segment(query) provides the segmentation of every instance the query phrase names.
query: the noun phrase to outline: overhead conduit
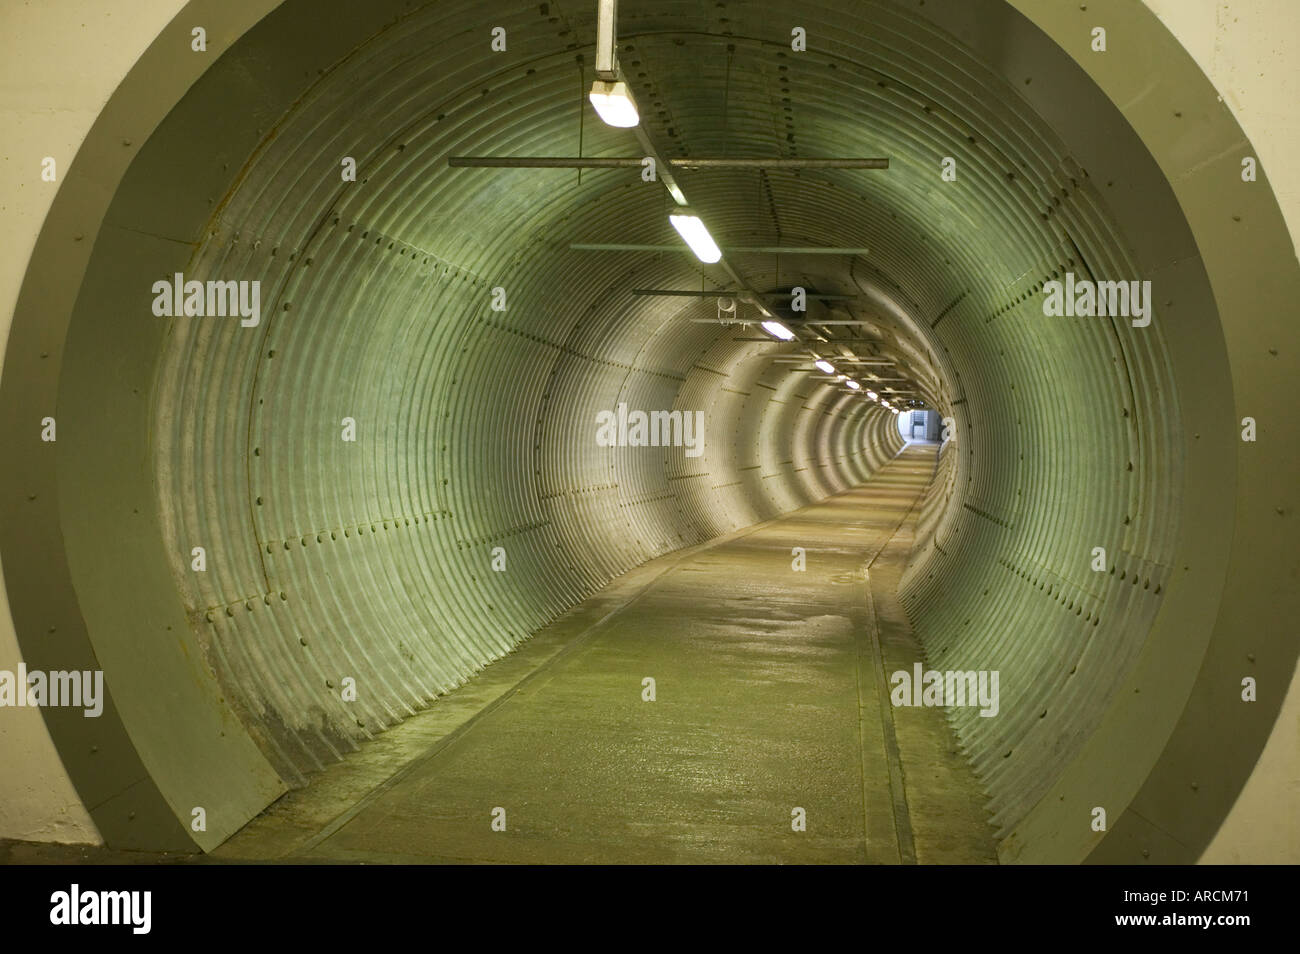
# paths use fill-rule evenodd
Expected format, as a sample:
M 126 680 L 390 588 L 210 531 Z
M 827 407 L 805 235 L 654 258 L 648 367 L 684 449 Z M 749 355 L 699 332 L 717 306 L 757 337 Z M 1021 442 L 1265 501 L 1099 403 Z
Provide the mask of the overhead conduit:
M 335 11 L 356 41 L 318 41 L 303 3 L 283 4 L 206 73 L 136 159 L 99 239 L 96 296 L 82 295 L 75 320 L 165 321 L 165 336 L 118 341 L 141 349 L 134 383 L 152 394 L 136 421 L 146 430 L 160 547 L 202 663 L 271 770 L 247 768 L 257 791 L 304 784 L 315 770 L 434 701 L 619 574 L 650 559 L 789 512 L 865 481 L 902 446 L 891 414 L 821 375 L 772 360 L 798 351 L 746 326 L 712 324 L 714 301 L 632 297 L 631 288 L 725 288 L 726 279 L 679 253 L 570 251 L 571 242 L 672 242 L 663 190 L 630 171 L 448 170 L 448 156 L 576 153 L 583 69 L 595 8 L 557 15 L 530 3 L 487 12 L 477 3 Z M 875 344 L 844 347 L 891 357 L 954 429 L 920 509 L 916 550 L 899 592 L 932 668 L 1001 671 L 1001 717 L 953 709 L 952 727 L 987 790 L 1007 858 L 1024 851 L 1016 832 L 1081 757 L 1146 648 L 1188 531 L 1187 362 L 1168 329 L 1203 327 L 1208 294 L 1191 303 L 1159 281 L 1153 324 L 1042 315 L 1043 283 L 1064 276 L 1144 280 L 1180 267 L 1189 288 L 1206 281 L 1180 250 L 1195 248 L 1149 155 L 1072 63 L 1057 94 L 1088 102 L 1097 130 L 1084 157 L 987 56 L 990 42 L 957 5 L 727 3 L 624 5 L 620 54 L 648 128 L 672 155 L 890 156 L 890 170 L 680 173 L 719 244 L 868 247 L 868 257 L 729 257 L 750 285 L 860 295 L 824 314 L 864 325 L 821 325 L 822 351 L 834 363 L 834 338 L 859 334 Z M 262 322 L 149 318 L 147 288 L 175 269 L 189 279 L 260 280 Z M 703 450 L 602 448 L 594 440 L 596 413 L 627 407 L 704 412 Z M 178 154 L 201 156 L 209 138 L 214 151 L 166 188 L 220 199 L 159 213 L 158 169 Z M 205 110 L 259 102 L 266 131 L 250 149 Z M 629 155 L 636 144 L 587 115 L 581 134 L 585 155 Z M 94 419 L 92 338 L 73 334 L 70 361 L 88 376 L 69 406 Z M 195 242 L 170 258 L 118 238 L 127 227 Z M 1006 35 L 1051 61 L 1060 53 L 1000 4 Z M 1201 337 L 1205 387 L 1224 381 L 1221 341 Z M 1063 848 L 1038 840 L 1034 849 L 1075 859 L 1099 840 L 1085 831 Z M 181 817 L 189 782 L 161 782 L 165 797 Z M 787 23 L 807 28 L 810 52 L 790 51 Z M 507 27 L 509 55 L 489 49 L 490 27 Z M 357 158 L 358 182 L 340 181 L 341 157 Z M 207 572 L 190 571 L 191 547 L 206 547 Z M 356 679 L 357 702 L 341 701 L 342 677 Z M 940 180 L 941 159 L 956 158 L 957 181 Z M 1108 571 L 1090 569 L 1095 546 L 1106 547 Z M 266 66 L 268 49 L 304 70 Z M 341 439 L 345 417 L 356 421 L 356 442 Z

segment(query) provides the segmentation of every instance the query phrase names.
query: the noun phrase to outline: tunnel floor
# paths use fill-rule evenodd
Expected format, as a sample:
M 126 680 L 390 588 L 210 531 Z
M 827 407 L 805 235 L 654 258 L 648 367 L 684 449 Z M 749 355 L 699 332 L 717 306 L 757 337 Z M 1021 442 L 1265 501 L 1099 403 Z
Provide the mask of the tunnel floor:
M 868 483 L 795 513 L 656 560 L 625 575 L 431 707 L 316 776 L 308 787 L 287 794 L 215 852 L 218 859 L 384 862 L 637 863 L 996 863 L 996 853 L 980 787 L 960 753 L 941 710 L 889 706 L 888 674 L 922 659 L 894 593 L 910 549 L 915 502 L 932 475 L 935 444 L 911 443 Z M 793 569 L 793 547 L 806 548 L 806 571 Z M 646 678 L 654 679 L 654 701 L 644 700 Z M 795 830 L 800 808 L 806 829 Z

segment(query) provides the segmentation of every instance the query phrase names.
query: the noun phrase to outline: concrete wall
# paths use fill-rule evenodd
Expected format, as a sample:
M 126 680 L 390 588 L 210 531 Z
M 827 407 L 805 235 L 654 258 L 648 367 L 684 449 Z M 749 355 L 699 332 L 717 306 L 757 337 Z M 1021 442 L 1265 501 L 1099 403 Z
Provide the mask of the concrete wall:
M 130 4 L 81 0 L 53 3 L 28 0 L 0 5 L 0 177 L 0 215 L 5 223 L 0 243 L 0 359 L 7 344 L 10 321 L 27 264 L 58 185 L 40 179 L 42 158 L 53 155 L 61 178 L 109 96 L 149 44 L 185 4 L 180 0 L 136 0 Z M 11 709 L 0 722 L 0 764 L 23 766 L 23 771 L 0 772 L 0 837 L 97 843 L 101 840 L 89 815 L 78 798 L 52 744 L 41 715 L 35 709 Z M 6 593 L 0 588 L 0 669 L 15 670 L 20 658 Z
M 1223 96 L 1258 151 L 1290 229 L 1293 242 L 1300 233 L 1300 118 L 1295 104 L 1300 100 L 1300 5 L 1285 0 L 1145 0 L 1189 52 Z M 1202 863 L 1297 863 L 1300 855 L 1300 670 L 1292 675 L 1282 713 L 1255 770 L 1219 832 L 1202 857 Z

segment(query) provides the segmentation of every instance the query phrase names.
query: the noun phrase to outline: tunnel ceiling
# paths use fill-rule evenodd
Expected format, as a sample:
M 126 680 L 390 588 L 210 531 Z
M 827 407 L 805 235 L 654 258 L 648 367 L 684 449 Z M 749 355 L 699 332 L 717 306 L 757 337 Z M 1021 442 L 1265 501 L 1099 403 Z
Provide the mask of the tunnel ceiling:
M 166 278 L 261 281 L 261 321 L 158 319 L 110 372 L 148 396 L 131 404 L 171 586 L 203 664 L 274 774 L 289 786 L 448 691 L 617 575 L 649 559 L 796 509 L 866 480 L 901 444 L 891 416 L 858 393 L 782 359 L 797 353 L 889 357 L 911 395 L 947 418 L 956 439 L 944 445 L 901 596 L 932 667 L 1002 671 L 1002 718 L 953 717 L 954 730 L 989 794 L 1000 837 L 1008 838 L 1083 752 L 1145 648 L 1185 537 L 1187 359 L 1174 353 L 1165 322 L 1044 317 L 1043 283 L 1058 278 L 1145 279 L 1183 263 L 1188 288 L 1207 289 L 1190 234 L 1154 162 L 1117 111 L 1057 48 L 1037 59 L 1012 49 L 1051 47 L 1005 10 L 1006 50 L 956 5 L 739 3 L 623 3 L 618 54 L 651 138 L 667 157 L 889 157 L 889 170 L 682 171 L 677 178 L 721 246 L 865 246 L 866 256 L 727 255 L 751 288 L 857 296 L 814 305 L 794 344 L 769 342 L 755 324 L 718 325 L 715 300 L 634 297 L 636 288 L 728 289 L 729 276 L 680 252 L 573 252 L 570 243 L 675 244 L 667 192 L 632 170 L 448 169 L 451 155 L 641 155 L 633 135 L 601 125 L 584 101 L 591 77 L 596 5 L 443 3 L 363 10 L 286 2 L 221 58 L 156 132 L 112 203 L 77 312 L 148 314 L 151 283 Z M 703 450 L 600 447 L 593 437 L 597 412 L 628 407 L 703 412 Z M 1043 117 L 1026 90 L 1054 78 L 1074 101 L 1087 155 L 1065 145 L 1063 116 Z M 103 350 L 123 347 L 74 327 L 66 366 L 104 379 Z M 1185 328 L 1212 327 L 1217 317 L 1209 291 L 1167 314 Z M 95 419 L 103 402 L 87 389 L 62 399 L 61 417 Z M 1221 384 L 1222 338 L 1204 338 L 1203 386 Z M 69 504 L 70 550 L 93 519 Z M 934 24 L 938 6 L 964 31 L 962 41 Z M 339 700 L 342 676 L 357 680 L 357 703 Z M 808 51 L 791 50 L 791 27 L 807 29 Z M 1096 546 L 1107 548 L 1108 573 L 1089 568 Z M 341 181 L 342 157 L 356 158 L 357 182 Z M 507 51 L 491 50 L 491 29 L 506 28 Z M 207 570 L 192 572 L 192 547 L 205 547 Z M 956 181 L 940 177 L 945 158 L 955 159 Z

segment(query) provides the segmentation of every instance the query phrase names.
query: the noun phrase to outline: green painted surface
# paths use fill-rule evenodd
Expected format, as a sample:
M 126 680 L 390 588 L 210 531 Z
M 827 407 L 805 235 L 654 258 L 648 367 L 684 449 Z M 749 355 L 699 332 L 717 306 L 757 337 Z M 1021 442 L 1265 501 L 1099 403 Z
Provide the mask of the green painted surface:
M 19 302 L 3 380 L 6 578 L 25 655 L 32 661 L 100 660 L 117 705 L 93 728 L 48 716 L 68 769 L 109 842 L 166 848 L 185 841 L 189 805 L 217 805 L 208 849 L 276 795 L 421 709 L 630 568 L 861 484 L 893 451 L 887 419 L 769 358 L 780 350 L 703 323 L 713 305 L 630 298 L 631 287 L 700 287 L 684 256 L 573 253 L 571 241 L 667 242 L 662 191 L 620 174 L 446 169 L 448 154 L 575 152 L 579 135 L 576 56 L 591 35 L 594 7 L 554 23 L 534 5 L 398 4 L 286 3 L 216 62 L 164 120 L 167 88 L 186 89 L 198 71 L 161 38 L 109 108 L 62 188 Z M 908 617 L 928 659 L 1003 673 L 1004 712 L 994 721 L 953 714 L 960 745 L 990 797 L 1003 860 L 1125 859 L 1194 859 L 1232 802 L 1276 716 L 1280 692 L 1240 704 L 1240 676 L 1293 670 L 1296 544 L 1284 528 L 1297 473 L 1291 404 L 1296 263 L 1266 182 L 1240 183 L 1241 134 L 1194 65 L 1137 4 L 1017 4 L 932 2 L 924 6 L 729 3 L 726 12 L 649 3 L 624 14 L 624 51 L 653 133 L 674 154 L 890 155 L 889 172 L 693 173 L 686 188 L 724 245 L 821 244 L 872 248 L 864 259 L 737 259 L 752 285 L 859 293 L 864 348 L 894 357 L 922 396 L 955 420 L 957 439 L 918 517 L 913 561 L 875 600 L 895 623 Z M 595 447 L 593 414 L 618 403 L 704 411 L 708 446 L 703 457 Z M 1153 281 L 1154 323 L 1043 317 L 1040 283 L 1065 272 Z M 262 280 L 262 321 L 153 318 L 148 284 L 180 269 L 191 278 Z M 220 44 L 240 34 L 264 6 L 202 7 Z M 625 154 L 627 136 L 586 122 L 585 154 Z M 800 55 L 772 25 L 797 19 L 815 41 Z M 51 405 L 61 417 L 57 455 L 35 439 Z M 1111 52 L 1091 55 L 1087 31 L 1098 17 L 1110 24 Z M 1248 413 L 1264 423 L 1260 442 L 1242 447 L 1235 422 Z M 118 152 L 123 128 L 139 143 L 157 126 L 129 170 Z M 1105 840 L 1087 822 L 1100 803 L 1118 830 Z M 490 51 L 488 25 L 508 27 L 510 55 Z M 1089 571 L 1092 547 L 1105 545 L 1114 574 Z M 342 155 L 358 159 L 359 182 L 339 180 Z M 188 553 L 205 546 L 210 570 L 190 573 Z M 489 310 L 494 286 L 508 289 L 508 310 Z M 339 440 L 342 418 L 357 420 L 357 443 Z M 957 182 L 938 179 L 946 155 L 958 160 Z M 357 703 L 340 699 L 342 678 L 357 679 Z M 509 571 L 491 572 L 495 546 L 506 548 Z M 93 257 L 70 233 L 96 235 Z
M 268 811 L 218 851 L 219 858 L 367 861 L 451 861 L 609 863 L 899 863 L 902 840 L 920 862 L 989 863 L 996 859 L 982 796 L 938 709 L 881 710 L 876 668 L 893 671 L 917 652 L 904 621 L 877 618 L 867 597 L 868 573 L 896 578 L 908 551 L 909 513 L 933 470 L 934 446 L 913 446 L 863 487 L 704 547 L 651 562 L 521 647 L 520 651 L 388 735 L 386 759 L 363 750 Z M 903 820 L 894 814 L 885 737 L 896 725 L 902 751 L 891 772 L 907 779 Z M 807 570 L 792 570 L 790 549 L 807 546 Z M 492 830 L 492 810 L 505 808 L 505 831 Z M 806 831 L 793 831 L 793 809 L 805 810 Z M 871 643 L 885 641 L 884 662 L 872 656 Z M 654 678 L 654 701 L 645 701 L 644 678 Z M 411 747 L 391 761 L 405 738 Z

